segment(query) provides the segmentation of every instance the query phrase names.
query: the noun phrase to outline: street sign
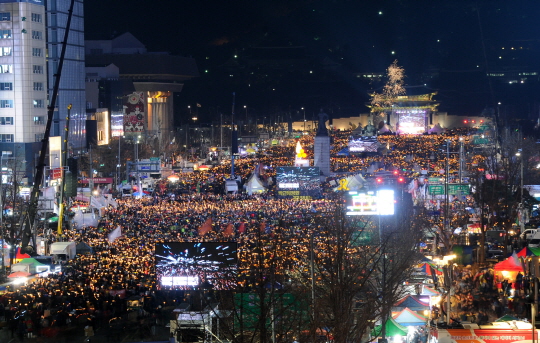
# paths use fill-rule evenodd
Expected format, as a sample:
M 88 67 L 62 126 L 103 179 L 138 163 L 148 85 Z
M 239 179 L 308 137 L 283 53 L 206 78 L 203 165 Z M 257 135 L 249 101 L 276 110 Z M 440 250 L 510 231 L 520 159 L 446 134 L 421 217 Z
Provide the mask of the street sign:
M 451 184 L 449 185 L 448 186 L 450 195 L 469 195 L 470 193 L 470 188 L 468 184 Z
M 429 194 L 434 195 L 441 195 L 445 194 L 444 190 L 445 190 L 444 186 L 442 185 L 430 185 L 429 184 L 428 189 Z
M 469 195 L 470 193 L 470 188 L 468 184 L 448 184 L 448 194 L 451 195 Z M 445 185 L 430 185 L 429 184 L 428 189 L 429 194 L 434 195 L 444 195 L 445 193 Z

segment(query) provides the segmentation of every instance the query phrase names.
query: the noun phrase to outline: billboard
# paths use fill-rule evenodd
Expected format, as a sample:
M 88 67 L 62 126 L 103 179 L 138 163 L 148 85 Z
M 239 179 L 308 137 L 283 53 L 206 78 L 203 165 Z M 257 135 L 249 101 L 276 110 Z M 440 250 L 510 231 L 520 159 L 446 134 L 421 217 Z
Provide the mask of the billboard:
M 157 285 L 158 289 L 191 289 L 196 288 L 202 285 L 218 290 L 230 289 L 235 287 L 234 279 L 237 269 L 238 262 L 237 251 L 237 243 L 229 242 L 169 242 L 165 243 L 156 243 L 155 250 L 155 257 Z
M 281 198 L 288 198 L 309 199 L 319 197 L 321 184 L 320 179 L 320 172 L 319 167 L 296 167 L 285 166 L 281 167 L 276 167 L 277 196 Z
M 145 111 L 144 100 L 144 92 L 134 92 L 128 96 L 127 102 L 124 106 L 124 118 L 123 122 L 124 128 L 124 133 L 135 132 L 143 132 L 144 128 L 144 115 Z
M 399 119 L 399 127 L 398 132 L 404 134 L 421 134 L 425 132 L 426 128 L 426 119 L 429 113 L 429 109 L 417 108 L 409 109 L 411 108 L 395 109 L 394 111 Z
M 380 147 L 376 137 L 362 137 L 355 139 L 351 139 L 348 144 L 350 153 L 362 153 L 366 152 L 371 153 L 377 153 L 377 148 Z
M 346 197 L 347 204 L 346 209 L 347 207 L 346 215 L 395 215 L 395 203 L 394 190 L 390 189 L 379 189 L 381 190 L 363 192 L 351 191 L 347 193 L 347 199 Z

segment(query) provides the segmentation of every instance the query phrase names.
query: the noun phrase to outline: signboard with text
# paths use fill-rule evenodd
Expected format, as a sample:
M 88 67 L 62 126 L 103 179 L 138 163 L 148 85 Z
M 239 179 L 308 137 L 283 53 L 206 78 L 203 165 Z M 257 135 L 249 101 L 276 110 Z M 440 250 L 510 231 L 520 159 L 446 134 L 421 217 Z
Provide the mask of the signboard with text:
M 320 195 L 320 189 L 321 185 L 320 178 L 320 172 L 319 167 L 295 167 L 286 166 L 282 167 L 276 167 L 277 196 L 281 198 L 292 198 L 309 199 L 317 197 Z
M 451 195 L 469 195 L 470 193 L 470 186 L 467 184 L 449 184 L 448 187 L 448 194 Z M 428 187 L 428 191 L 430 195 L 444 195 L 445 193 L 445 185 L 439 185 L 441 184 L 437 185 L 429 185 Z

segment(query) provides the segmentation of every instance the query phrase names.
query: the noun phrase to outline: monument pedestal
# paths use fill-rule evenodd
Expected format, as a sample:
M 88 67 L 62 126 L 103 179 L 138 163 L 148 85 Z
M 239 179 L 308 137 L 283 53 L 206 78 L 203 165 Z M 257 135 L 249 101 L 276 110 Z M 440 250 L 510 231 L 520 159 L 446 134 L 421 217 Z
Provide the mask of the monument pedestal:
M 327 177 L 330 176 L 331 167 L 330 162 L 330 138 L 328 135 L 324 136 L 315 136 L 314 145 L 314 166 L 318 167 L 323 175 Z

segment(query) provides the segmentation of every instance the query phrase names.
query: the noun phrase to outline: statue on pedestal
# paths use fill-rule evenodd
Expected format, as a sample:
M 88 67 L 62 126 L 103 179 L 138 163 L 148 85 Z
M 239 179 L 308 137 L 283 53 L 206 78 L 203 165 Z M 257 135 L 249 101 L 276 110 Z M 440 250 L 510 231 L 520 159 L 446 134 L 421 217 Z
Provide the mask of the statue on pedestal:
M 375 127 L 371 124 L 371 119 L 369 122 L 368 120 L 368 125 L 364 128 L 365 136 L 373 136 L 375 135 L 376 131 Z
M 320 112 L 318 115 L 319 118 L 318 123 L 318 129 L 316 135 L 319 136 L 328 136 L 328 131 L 326 126 L 326 122 L 329 118 L 327 114 L 323 112 L 322 108 Z

